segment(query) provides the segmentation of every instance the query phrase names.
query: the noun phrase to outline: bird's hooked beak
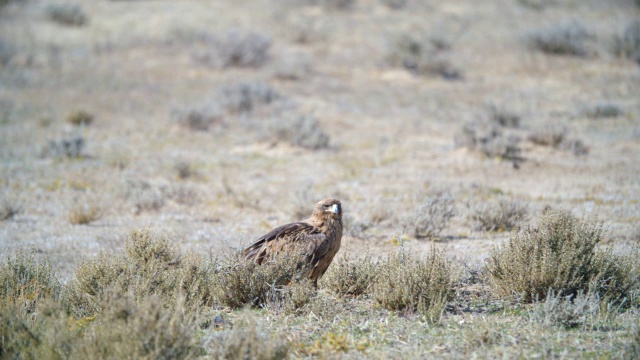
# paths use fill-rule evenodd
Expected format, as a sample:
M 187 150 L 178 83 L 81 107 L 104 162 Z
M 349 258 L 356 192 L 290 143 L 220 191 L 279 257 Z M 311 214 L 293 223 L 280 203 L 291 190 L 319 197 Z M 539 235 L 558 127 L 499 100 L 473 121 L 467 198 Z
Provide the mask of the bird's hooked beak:
M 338 214 L 340 211 L 340 206 L 338 204 L 334 204 L 326 210 L 324 211 L 327 212 L 334 214 Z

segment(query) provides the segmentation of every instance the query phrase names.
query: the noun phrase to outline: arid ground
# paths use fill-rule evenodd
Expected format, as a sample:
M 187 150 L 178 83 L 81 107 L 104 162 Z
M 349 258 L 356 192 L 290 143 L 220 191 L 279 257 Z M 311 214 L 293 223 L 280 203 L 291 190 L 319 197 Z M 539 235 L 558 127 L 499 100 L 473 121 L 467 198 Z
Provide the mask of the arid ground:
M 62 1 L 0 1 L 0 185 L 4 218 L 0 223 L 0 248 L 3 254 L 34 248 L 38 257 L 47 258 L 63 279 L 69 279 L 83 259 L 120 251 L 128 234 L 139 228 L 176 239 L 182 251 L 211 256 L 233 252 L 275 226 L 307 217 L 316 201 L 326 197 L 338 197 L 344 206 L 346 232 L 341 245 L 353 253 L 383 258 L 403 245 L 421 258 L 434 242 L 457 264 L 482 264 L 493 245 L 505 241 L 515 223 L 535 221 L 546 207 L 568 210 L 576 216 L 601 220 L 607 229 L 604 242 L 622 251 L 640 241 L 640 52 L 633 24 L 640 16 L 640 7 L 634 0 L 342 1 L 266 0 L 212 1 Z M 430 201 L 446 198 L 452 217 L 445 216 L 427 236 L 418 232 L 415 219 Z M 498 212 L 515 211 L 512 223 L 481 226 L 478 216 L 491 207 Z M 558 349 L 546 353 L 545 357 L 563 357 Z

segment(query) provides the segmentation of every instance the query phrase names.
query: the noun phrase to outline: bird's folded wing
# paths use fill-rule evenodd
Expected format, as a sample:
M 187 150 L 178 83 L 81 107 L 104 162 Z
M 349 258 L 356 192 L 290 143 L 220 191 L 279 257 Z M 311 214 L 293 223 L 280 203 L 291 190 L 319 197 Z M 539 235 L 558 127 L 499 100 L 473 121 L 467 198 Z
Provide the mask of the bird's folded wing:
M 308 256 L 313 254 L 320 244 L 326 239 L 326 235 L 322 234 L 319 229 L 305 222 L 295 222 L 278 227 L 257 239 L 254 243 L 244 250 L 243 254 L 246 259 L 254 259 L 261 263 L 263 259 L 269 257 L 270 253 L 276 253 L 283 252 L 288 253 L 298 251 Z

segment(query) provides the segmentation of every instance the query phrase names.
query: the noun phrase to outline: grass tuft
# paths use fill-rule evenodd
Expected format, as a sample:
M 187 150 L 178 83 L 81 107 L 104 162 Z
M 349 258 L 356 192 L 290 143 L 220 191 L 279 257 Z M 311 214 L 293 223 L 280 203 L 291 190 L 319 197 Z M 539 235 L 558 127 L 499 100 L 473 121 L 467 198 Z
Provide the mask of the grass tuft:
M 95 200 L 86 200 L 88 201 L 74 203 L 70 209 L 67 214 L 67 218 L 70 223 L 76 225 L 84 225 L 89 224 L 98 220 L 104 215 L 105 209 Z
M 266 130 L 268 138 L 273 143 L 284 142 L 294 146 L 313 150 L 328 149 L 330 139 L 328 134 L 322 129 L 317 119 L 307 116 L 299 114 L 288 114 L 281 118 L 269 120 L 266 125 Z

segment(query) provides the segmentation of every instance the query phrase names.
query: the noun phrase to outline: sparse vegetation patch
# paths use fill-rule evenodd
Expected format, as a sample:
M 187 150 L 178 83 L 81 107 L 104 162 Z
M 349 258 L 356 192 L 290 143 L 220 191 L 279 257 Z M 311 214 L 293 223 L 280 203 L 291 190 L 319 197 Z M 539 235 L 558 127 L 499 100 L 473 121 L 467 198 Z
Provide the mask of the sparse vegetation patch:
M 580 22 L 574 20 L 572 21 L 565 21 L 549 26 L 530 35 L 530 40 L 535 48 L 546 53 L 552 54 L 563 55 L 586 56 L 591 52 L 590 45 L 590 41 L 594 40 L 595 36 Z
M 46 14 L 49 19 L 54 22 L 66 26 L 79 27 L 87 24 L 88 18 L 80 5 L 76 4 L 51 4 L 46 9 Z

